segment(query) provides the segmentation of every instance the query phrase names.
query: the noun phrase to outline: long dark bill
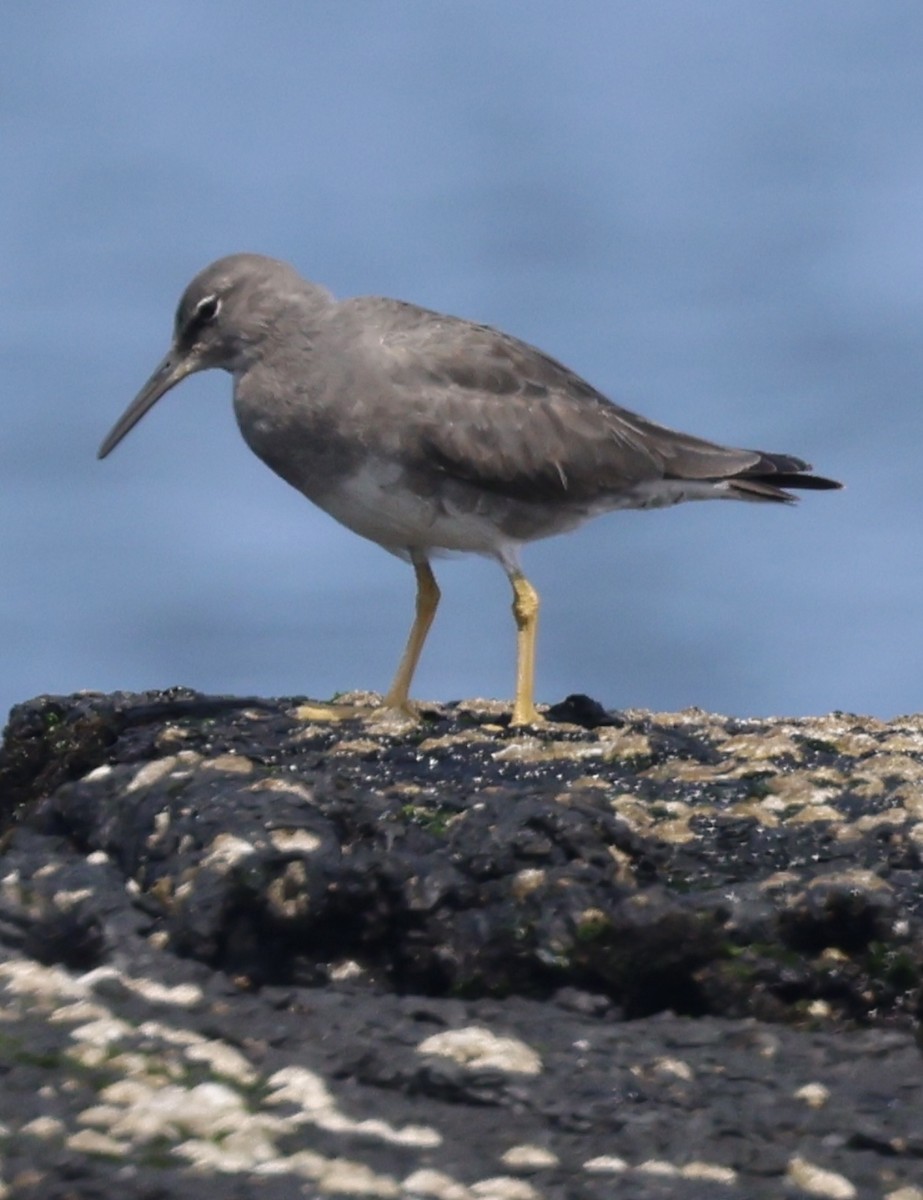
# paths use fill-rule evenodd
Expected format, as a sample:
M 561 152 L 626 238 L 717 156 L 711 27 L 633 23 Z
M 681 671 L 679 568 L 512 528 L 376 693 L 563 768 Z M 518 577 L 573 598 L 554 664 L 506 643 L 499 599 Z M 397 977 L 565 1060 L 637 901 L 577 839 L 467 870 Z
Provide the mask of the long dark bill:
M 171 348 L 132 402 L 109 432 L 98 450 L 98 459 L 104 459 L 153 406 L 159 399 L 183 379 L 201 368 L 194 356 L 178 357 L 175 348 Z

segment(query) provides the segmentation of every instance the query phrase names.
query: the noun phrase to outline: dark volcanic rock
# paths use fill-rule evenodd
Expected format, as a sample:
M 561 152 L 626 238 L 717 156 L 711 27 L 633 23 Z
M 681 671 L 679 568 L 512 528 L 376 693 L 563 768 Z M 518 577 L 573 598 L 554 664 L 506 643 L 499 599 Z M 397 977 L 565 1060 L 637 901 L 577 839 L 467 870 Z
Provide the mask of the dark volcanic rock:
M 434 707 L 425 725 L 408 731 L 377 720 L 310 724 L 292 703 L 205 697 L 179 689 L 161 694 L 42 698 L 13 710 L 0 759 L 0 807 L 7 820 L 0 880 L 0 1114 L 6 1132 L 0 1176 L 11 1197 L 325 1196 L 429 1196 L 455 1200 L 627 1197 L 887 1196 L 923 1200 L 923 1075 L 913 1039 L 922 1001 L 923 722 L 913 717 L 886 724 L 842 715 L 795 721 L 732 721 L 698 712 L 607 714 L 584 696 L 550 710 L 557 721 L 531 734 L 511 733 L 496 705 Z

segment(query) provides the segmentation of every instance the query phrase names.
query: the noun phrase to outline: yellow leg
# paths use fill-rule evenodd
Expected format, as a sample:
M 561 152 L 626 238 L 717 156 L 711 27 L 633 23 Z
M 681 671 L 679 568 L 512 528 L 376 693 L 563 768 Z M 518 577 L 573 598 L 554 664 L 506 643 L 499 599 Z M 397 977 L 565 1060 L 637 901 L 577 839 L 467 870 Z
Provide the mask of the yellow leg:
M 539 595 L 521 572 L 515 571 L 509 575 L 514 594 L 513 612 L 517 628 L 517 659 L 516 692 L 511 721 L 512 726 L 542 724 L 544 720 L 537 712 L 534 702 L 535 649 L 539 604 Z
M 386 707 L 413 714 L 413 709 L 409 699 L 410 688 L 423 646 L 435 615 L 441 594 L 429 564 L 424 558 L 413 563 L 417 581 L 416 612 L 405 649 L 389 691 L 383 699 Z

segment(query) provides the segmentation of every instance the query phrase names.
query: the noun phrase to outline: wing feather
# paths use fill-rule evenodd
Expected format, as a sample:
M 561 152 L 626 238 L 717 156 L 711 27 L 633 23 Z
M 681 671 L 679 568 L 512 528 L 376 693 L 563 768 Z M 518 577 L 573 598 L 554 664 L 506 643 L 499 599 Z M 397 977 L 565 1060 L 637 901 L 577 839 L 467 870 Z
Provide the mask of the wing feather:
M 418 465 L 493 492 L 522 501 L 591 503 L 661 479 L 698 481 L 751 480 L 751 485 L 740 488 L 741 498 L 790 499 L 780 486 L 835 486 L 812 475 L 805 484 L 798 474 L 811 468 L 798 458 L 724 446 L 675 431 L 616 405 L 569 368 L 537 348 L 492 327 L 445 316 L 398 301 L 377 300 L 377 350 L 385 355 L 388 382 L 401 393 L 402 409 L 411 415 L 406 427 L 416 430 Z

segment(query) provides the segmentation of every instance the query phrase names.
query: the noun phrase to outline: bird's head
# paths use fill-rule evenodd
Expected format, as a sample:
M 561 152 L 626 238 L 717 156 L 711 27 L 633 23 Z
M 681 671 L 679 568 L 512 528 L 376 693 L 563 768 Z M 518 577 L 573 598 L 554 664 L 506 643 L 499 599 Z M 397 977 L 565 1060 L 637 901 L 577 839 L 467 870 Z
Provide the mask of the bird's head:
M 162 396 L 191 374 L 217 367 L 235 373 L 243 370 L 260 354 L 282 317 L 297 311 L 292 305 L 316 295 L 328 299 L 324 291 L 306 282 L 291 266 L 278 260 L 255 254 L 237 254 L 214 261 L 188 284 L 177 307 L 171 348 L 101 444 L 97 457 L 105 458 Z

